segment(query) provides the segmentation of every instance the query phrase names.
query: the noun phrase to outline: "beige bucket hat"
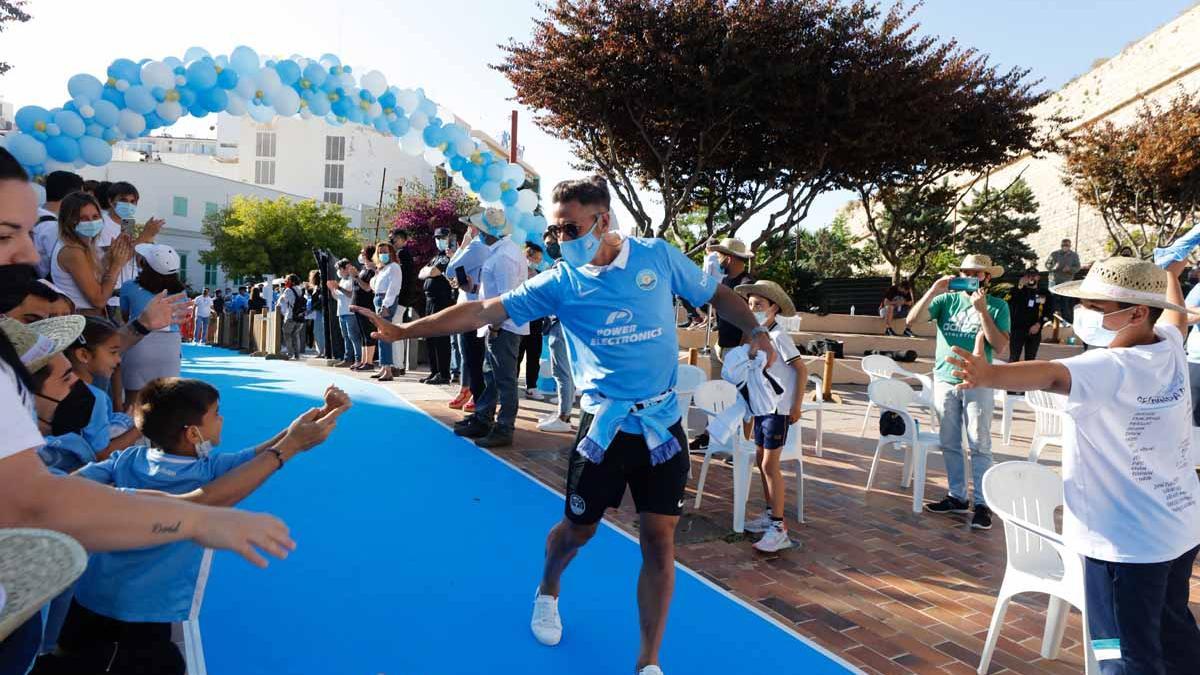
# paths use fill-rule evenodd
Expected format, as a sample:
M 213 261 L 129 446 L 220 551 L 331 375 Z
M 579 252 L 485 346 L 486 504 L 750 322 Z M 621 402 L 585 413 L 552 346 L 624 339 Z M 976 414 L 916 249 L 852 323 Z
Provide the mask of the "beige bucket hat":
M 744 297 L 755 295 L 765 298 L 780 308 L 779 316 L 790 317 L 795 314 L 794 303 L 782 287 L 774 281 L 761 280 L 754 283 L 740 285 L 735 288 L 736 292 Z
M 957 269 L 964 270 L 979 270 L 988 273 L 991 277 L 996 278 L 1002 276 L 1004 272 L 1004 267 L 993 265 L 990 257 L 986 255 L 972 254 L 965 257 Z
M 39 370 L 49 362 L 51 358 L 62 352 L 80 336 L 86 324 L 86 318 L 80 314 L 49 318 L 28 324 L 23 324 L 11 318 L 0 318 L 0 327 L 14 348 L 22 362 L 31 373 Z
M 736 257 L 746 260 L 750 259 L 752 255 L 749 251 L 747 245 L 743 242 L 735 238 L 725 238 L 718 244 L 712 247 L 715 251 Z
M 1113 301 L 1159 308 L 1180 312 L 1189 312 L 1185 307 L 1169 302 L 1166 297 L 1169 273 L 1152 262 L 1128 257 L 1113 257 L 1095 263 L 1082 281 L 1071 281 L 1051 287 L 1051 292 L 1066 297 L 1103 301 Z
M 0 529 L 0 640 L 4 639 L 81 576 L 87 565 L 87 554 L 81 545 L 69 536 L 53 531 L 30 529 Z

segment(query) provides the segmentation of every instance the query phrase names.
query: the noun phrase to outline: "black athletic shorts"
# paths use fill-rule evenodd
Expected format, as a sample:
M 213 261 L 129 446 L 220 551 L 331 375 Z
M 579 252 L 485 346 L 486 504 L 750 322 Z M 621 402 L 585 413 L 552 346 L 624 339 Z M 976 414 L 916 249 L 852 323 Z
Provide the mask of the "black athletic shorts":
M 650 464 L 650 453 L 643 436 L 619 431 L 599 464 L 593 463 L 575 449 L 588 432 L 593 416 L 585 412 L 581 417 L 578 434 L 571 448 L 568 466 L 565 515 L 571 522 L 582 525 L 594 524 L 601 520 L 606 509 L 619 507 L 628 485 L 638 512 L 677 516 L 681 514 L 690 465 L 687 449 L 687 440 L 679 421 L 669 429 L 683 448 L 672 458 L 656 467 Z

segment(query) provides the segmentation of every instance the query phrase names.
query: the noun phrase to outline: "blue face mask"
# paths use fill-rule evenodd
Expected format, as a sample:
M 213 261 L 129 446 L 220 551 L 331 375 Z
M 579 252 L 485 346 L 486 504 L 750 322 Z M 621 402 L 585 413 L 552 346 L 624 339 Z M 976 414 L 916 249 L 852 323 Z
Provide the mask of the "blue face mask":
M 195 448 L 196 454 L 199 459 L 206 459 L 212 454 L 213 448 L 213 444 L 211 440 L 203 439 L 203 435 L 201 433 L 201 441 L 195 444 Z M 197 428 L 197 432 L 199 433 L 199 428 Z
M 114 207 L 114 209 L 118 216 L 124 219 L 131 219 L 135 216 L 137 208 L 135 204 L 127 202 L 117 202 Z
M 390 254 L 383 253 L 379 255 L 380 262 L 387 265 L 390 261 Z
M 104 220 L 99 219 L 91 221 L 81 221 L 76 225 L 75 230 L 81 237 L 92 238 L 99 234 L 103 228 L 104 224 Z
M 435 243 L 438 250 L 443 252 L 448 249 L 448 240 L 442 239 L 435 239 Z
M 559 243 L 561 257 L 567 264 L 577 268 L 589 264 L 594 258 L 600 246 L 600 240 L 595 234 L 596 229 L 599 225 L 599 214 L 597 214 L 592 227 L 588 233 L 580 235 L 574 239 Z

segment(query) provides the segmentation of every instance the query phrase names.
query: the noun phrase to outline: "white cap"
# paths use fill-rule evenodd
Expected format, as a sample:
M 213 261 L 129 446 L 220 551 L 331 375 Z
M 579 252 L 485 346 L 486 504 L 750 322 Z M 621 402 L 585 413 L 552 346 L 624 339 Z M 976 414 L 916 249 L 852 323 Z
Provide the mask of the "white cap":
M 177 252 L 170 246 L 159 244 L 139 244 L 135 246 L 135 251 L 144 258 L 152 269 L 159 274 L 170 274 L 178 272 L 180 268 L 180 258 Z

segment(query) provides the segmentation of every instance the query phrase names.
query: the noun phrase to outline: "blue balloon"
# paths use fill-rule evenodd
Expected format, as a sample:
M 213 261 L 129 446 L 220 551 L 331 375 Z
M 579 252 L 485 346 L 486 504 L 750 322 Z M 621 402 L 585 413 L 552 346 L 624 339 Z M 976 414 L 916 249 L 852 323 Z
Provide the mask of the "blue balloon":
M 163 63 L 173 70 L 177 74 L 183 74 L 183 70 L 180 70 L 184 65 L 182 61 L 176 57 L 171 56 L 163 59 Z
M 230 55 L 230 65 L 238 72 L 239 76 L 243 76 L 250 75 L 258 71 L 260 64 L 259 57 L 255 51 L 245 46 L 237 46 Z
M 183 87 L 176 90 L 179 92 L 179 103 L 185 108 L 190 108 L 196 103 L 197 97 L 196 91 L 190 87 Z
M 432 147 L 438 147 L 444 140 L 444 135 L 440 127 L 436 127 L 431 125 L 425 127 L 422 133 L 423 139 L 426 145 Z
M 228 94 L 225 90 L 218 87 L 214 87 L 201 93 L 199 97 L 199 102 L 209 111 L 214 113 L 224 111 L 228 105 Z
M 460 173 L 467 163 L 466 159 L 460 156 L 454 156 L 449 161 L 449 165 L 452 170 Z
M 477 181 L 470 181 L 469 186 L 473 192 L 478 193 L 485 183 L 482 179 Z
M 378 97 L 378 101 L 385 110 L 389 108 L 395 108 L 397 103 L 395 95 L 390 89 Z
M 218 86 L 227 90 L 234 89 L 237 85 L 239 80 L 239 76 L 237 72 L 231 68 L 224 69 L 218 74 L 217 81 Z
M 139 114 L 146 114 L 152 111 L 157 103 L 149 90 L 145 86 L 136 85 L 129 88 L 125 93 L 125 102 L 127 108 Z
M 422 98 L 417 109 L 424 113 L 430 119 L 436 118 L 437 110 L 437 106 L 433 102 L 426 98 Z
M 47 150 L 44 144 L 31 136 L 23 133 L 9 135 L 5 140 L 5 146 L 17 161 L 27 167 L 42 164 L 46 161 Z
M 293 61 L 284 59 L 275 64 L 275 69 L 284 85 L 292 85 L 299 80 L 301 73 L 300 66 Z
M 44 131 L 44 126 L 50 123 L 50 113 L 42 107 L 32 105 L 23 107 L 15 114 L 15 123 L 20 130 L 28 134 L 37 131 Z M 43 129 L 37 129 L 39 122 Z
M 308 81 L 313 88 L 319 88 L 327 80 L 328 73 L 319 63 L 311 62 L 303 69 L 303 78 Z
M 188 87 L 197 91 L 211 88 L 217 84 L 218 75 L 212 61 L 204 60 L 194 62 L 187 67 L 186 75 Z
M 498 182 L 494 181 L 486 181 L 477 192 L 483 201 L 494 202 L 500 199 L 501 191 Z
M 79 140 L 79 156 L 88 164 L 95 166 L 101 166 L 111 161 L 112 155 L 112 149 L 110 145 L 102 139 L 89 136 L 85 136 Z
M 107 68 L 107 75 L 116 80 L 124 80 L 132 85 L 140 83 L 140 68 L 138 64 L 128 59 L 117 59 Z
M 119 110 L 125 108 L 126 106 L 124 94 L 114 87 L 106 86 L 102 94 L 102 99 L 111 103 Z
M 396 119 L 389 122 L 389 129 L 394 136 L 401 137 L 405 136 L 410 130 L 411 126 L 407 118 L 400 114 Z
M 374 119 L 373 125 L 377 130 L 385 134 L 390 134 L 389 124 L 386 118 L 382 115 Z
M 74 101 L 69 101 L 63 105 L 62 110 L 66 110 L 78 113 L 81 106 Z M 52 113 L 58 111 L 52 111 Z
M 61 134 L 76 139 L 85 134 L 86 126 L 83 120 L 77 113 L 67 110 L 63 110 L 54 114 L 53 121 L 59 128 Z
M 61 134 L 50 138 L 46 142 L 46 151 L 51 158 L 61 162 L 73 162 L 79 158 L 80 149 L 79 142 L 75 139 Z
M 161 87 L 154 87 L 151 89 L 151 93 L 155 100 L 160 103 L 166 100 L 166 90 Z
M 488 180 L 494 182 L 498 183 L 504 179 L 504 166 L 498 162 L 487 165 L 485 174 Z
M 115 128 L 109 128 L 104 131 L 101 137 L 104 141 L 109 142 L 113 142 L 121 139 L 121 135 L 119 131 Z
M 483 167 L 485 167 L 491 164 L 497 157 L 490 151 L 484 151 L 480 153 Z
M 473 163 L 467 163 L 461 170 L 464 179 L 473 184 L 477 182 L 482 182 L 483 178 L 483 171 L 480 165 Z
M 189 62 L 202 59 L 210 56 L 207 50 L 200 47 L 192 47 L 185 51 L 184 61 Z
M 71 77 L 68 82 L 68 90 L 72 98 L 84 97 L 92 101 L 100 98 L 103 88 L 103 84 L 96 78 L 89 74 L 78 74 Z
M 513 189 L 503 190 L 501 197 L 501 202 L 506 206 L 515 206 L 518 200 L 518 191 Z
M 93 122 L 86 125 L 86 135 L 97 138 L 102 138 L 105 127 L 97 123 Z
M 309 103 L 309 107 L 313 114 L 322 117 L 328 115 L 331 111 L 331 104 L 326 94 L 318 92 L 313 94 Z
M 93 120 L 97 123 L 105 127 L 109 127 L 113 126 L 117 123 L 119 114 L 119 109 L 110 101 L 102 99 L 93 103 L 93 107 L 94 111 Z
M 200 118 L 204 117 L 209 114 L 210 111 L 203 105 L 199 103 L 195 103 L 192 107 L 188 108 L 188 113 L 195 117 Z
M 165 121 L 155 112 L 150 112 L 145 115 L 146 123 L 146 128 L 142 135 L 146 135 L 149 130 L 165 126 Z

